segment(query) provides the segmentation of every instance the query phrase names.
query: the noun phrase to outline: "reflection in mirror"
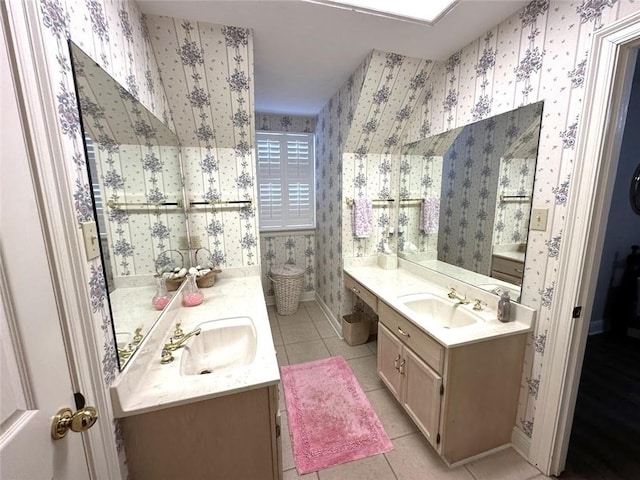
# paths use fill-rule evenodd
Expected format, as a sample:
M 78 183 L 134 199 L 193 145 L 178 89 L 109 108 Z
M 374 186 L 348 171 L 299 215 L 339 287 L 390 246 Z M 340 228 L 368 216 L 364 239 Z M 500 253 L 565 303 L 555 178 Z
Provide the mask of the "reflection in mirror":
M 518 301 L 524 274 L 524 267 L 542 111 L 542 101 L 453 130 L 406 145 L 401 149 L 398 253 L 401 257 L 497 294 L 508 291 L 512 299 Z
M 176 135 L 141 104 L 77 46 L 70 42 L 74 75 L 91 181 L 103 263 L 120 366 L 123 367 L 161 313 L 151 304 L 157 290 L 156 272 L 178 266 L 188 267 L 189 255 L 184 256 L 178 249 L 179 242 L 187 236 L 180 159 L 180 147 Z M 155 302 L 157 308 L 163 302 Z

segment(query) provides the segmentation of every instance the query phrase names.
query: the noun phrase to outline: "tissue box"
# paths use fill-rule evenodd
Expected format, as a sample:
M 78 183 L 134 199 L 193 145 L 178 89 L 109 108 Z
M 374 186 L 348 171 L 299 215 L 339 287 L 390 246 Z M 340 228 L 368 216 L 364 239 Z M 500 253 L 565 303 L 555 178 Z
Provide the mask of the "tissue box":
M 394 255 L 386 254 L 378 254 L 378 267 L 385 269 L 393 269 L 397 268 L 398 264 L 398 260 L 397 255 L 393 254 Z

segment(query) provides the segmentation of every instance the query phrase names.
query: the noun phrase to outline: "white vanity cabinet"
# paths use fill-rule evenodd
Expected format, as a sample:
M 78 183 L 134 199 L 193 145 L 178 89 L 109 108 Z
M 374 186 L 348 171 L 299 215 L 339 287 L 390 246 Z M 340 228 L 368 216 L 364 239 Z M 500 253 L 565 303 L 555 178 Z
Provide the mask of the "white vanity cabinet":
M 153 411 L 120 419 L 130 480 L 220 479 L 277 480 L 282 478 L 282 471 L 278 406 L 278 389 L 276 384 L 220 397 Z
M 431 444 L 449 465 L 458 464 L 510 443 L 512 431 L 515 425 L 526 333 L 490 338 L 479 342 L 452 347 L 445 347 L 379 298 L 378 373 L 380 377 Z
M 432 445 L 436 446 L 438 442 L 438 425 L 440 414 L 440 388 L 442 384 L 442 377 L 410 349 L 381 322 L 378 332 L 378 352 L 377 367 L 379 376 L 387 386 L 391 392 L 402 405 L 421 431 Z

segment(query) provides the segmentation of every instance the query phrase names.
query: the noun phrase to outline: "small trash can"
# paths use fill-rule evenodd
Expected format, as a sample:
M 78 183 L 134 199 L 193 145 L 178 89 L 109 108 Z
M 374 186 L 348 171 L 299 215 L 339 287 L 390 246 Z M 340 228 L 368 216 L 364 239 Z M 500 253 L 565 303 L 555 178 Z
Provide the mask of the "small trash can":
M 358 312 L 358 313 L 349 314 L 342 317 L 342 333 L 345 340 L 350 346 L 360 345 L 366 343 L 370 334 L 370 321 L 363 314 Z
M 304 281 L 304 270 L 294 265 L 285 264 L 272 267 L 270 277 L 273 283 L 277 310 L 278 314 L 284 316 L 293 314 L 297 311 Z

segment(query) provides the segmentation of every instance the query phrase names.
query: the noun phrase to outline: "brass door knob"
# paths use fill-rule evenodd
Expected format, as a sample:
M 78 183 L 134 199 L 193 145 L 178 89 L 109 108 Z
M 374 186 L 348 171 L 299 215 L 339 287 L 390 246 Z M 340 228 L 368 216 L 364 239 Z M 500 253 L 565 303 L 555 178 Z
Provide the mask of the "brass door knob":
M 67 434 L 69 430 L 76 432 L 82 432 L 86 431 L 94 425 L 98 418 L 98 411 L 93 407 L 89 406 L 78 410 L 74 414 L 70 408 L 64 408 L 58 411 L 52 420 L 51 435 L 54 440 L 62 439 Z

